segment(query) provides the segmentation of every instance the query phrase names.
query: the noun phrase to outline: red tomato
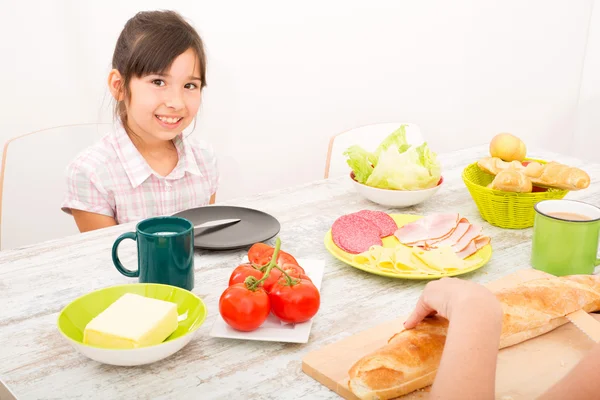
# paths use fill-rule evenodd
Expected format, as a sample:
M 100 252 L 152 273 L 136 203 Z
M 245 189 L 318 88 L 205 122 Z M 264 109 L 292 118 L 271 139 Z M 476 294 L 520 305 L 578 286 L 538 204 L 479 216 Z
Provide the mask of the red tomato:
M 280 279 L 276 285 L 274 285 L 269 295 L 272 313 L 282 321 L 289 323 L 299 323 L 304 322 L 312 318 L 317 312 L 320 306 L 320 296 L 319 292 L 312 282 L 305 280 L 300 280 L 300 282 L 294 285 L 287 285 L 286 279 Z
M 301 279 L 305 279 L 312 282 L 308 276 L 307 276 L 302 268 L 302 267 L 292 264 L 283 264 L 282 268 L 288 275 L 294 278 Z
M 522 164 L 524 166 L 526 166 L 532 162 L 530 161 L 523 161 Z
M 265 252 L 271 249 L 271 254 L 274 249 L 270 246 L 264 243 L 254 243 L 248 251 L 248 258 L 250 263 L 262 265 L 258 261 L 262 259 Z
M 256 243 L 252 245 L 248 252 L 248 258 L 250 263 L 263 266 L 270 262 L 275 248 L 263 243 Z M 291 255 L 285 252 L 280 250 L 277 259 L 277 264 L 281 265 L 285 263 L 290 263 L 298 265 L 297 260 Z
M 306 273 L 304 269 L 300 266 L 296 264 L 290 263 L 285 263 L 281 265 L 279 265 L 281 269 L 287 270 L 295 270 L 302 274 L 304 274 Z
M 250 290 L 242 283 L 238 283 L 227 288 L 222 294 L 219 301 L 219 310 L 221 315 L 227 324 L 237 330 L 244 331 L 251 331 L 257 329 L 267 318 L 270 312 L 270 300 L 264 289 L 260 287 L 254 291 Z
M 238 283 L 244 283 L 245 279 L 249 276 L 253 276 L 259 280 L 264 275 L 260 270 L 255 268 L 250 264 L 241 264 L 233 270 L 229 280 L 229 286 Z
M 532 192 L 545 192 L 549 189 L 546 188 L 535 186 L 532 187 Z
M 297 260 L 290 254 L 283 251 L 280 251 L 278 255 L 277 262 L 278 265 L 282 265 L 286 263 L 292 264 L 299 265 Z M 269 257 L 269 261 L 270 261 L 270 257 L 272 256 L 272 253 Z
M 262 285 L 267 293 L 269 293 L 274 285 L 276 284 L 281 277 L 282 276 L 282 272 L 275 268 L 272 268 L 268 277 L 263 283 Z M 261 278 L 262 276 L 264 274 L 261 274 Z

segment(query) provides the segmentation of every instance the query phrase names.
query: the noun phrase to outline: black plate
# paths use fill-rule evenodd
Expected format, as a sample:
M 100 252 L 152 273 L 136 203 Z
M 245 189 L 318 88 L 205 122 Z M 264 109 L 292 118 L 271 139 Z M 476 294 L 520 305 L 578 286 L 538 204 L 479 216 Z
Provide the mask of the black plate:
M 227 250 L 240 248 L 268 240 L 278 234 L 280 230 L 280 224 L 278 220 L 272 216 L 264 212 L 257 210 L 248 208 L 229 206 L 207 206 L 186 210 L 173 215 L 190 220 L 195 226 L 213 220 L 237 218 L 242 220 L 230 226 L 202 229 L 195 238 L 194 243 L 196 248 L 215 250 Z

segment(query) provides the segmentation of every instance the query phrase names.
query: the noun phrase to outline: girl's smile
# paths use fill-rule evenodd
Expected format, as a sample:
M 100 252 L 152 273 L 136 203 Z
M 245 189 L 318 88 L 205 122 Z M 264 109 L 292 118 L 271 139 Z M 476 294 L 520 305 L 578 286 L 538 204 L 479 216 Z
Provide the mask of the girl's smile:
M 155 115 L 156 119 L 157 119 L 159 124 L 164 128 L 171 129 L 175 129 L 179 128 L 184 118 L 183 117 L 171 116 L 159 115 Z

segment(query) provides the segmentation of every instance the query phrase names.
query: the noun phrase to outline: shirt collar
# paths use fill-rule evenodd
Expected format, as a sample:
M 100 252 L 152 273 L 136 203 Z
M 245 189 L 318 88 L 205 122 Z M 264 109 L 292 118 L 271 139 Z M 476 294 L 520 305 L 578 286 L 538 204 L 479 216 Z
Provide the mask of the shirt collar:
M 167 178 L 179 179 L 184 176 L 185 172 L 188 172 L 194 175 L 203 176 L 199 168 L 192 148 L 189 143 L 183 139 L 183 134 L 180 134 L 174 138 L 173 141 L 178 153 L 178 164 Z
M 121 124 L 117 124 L 113 130 L 113 136 L 116 153 L 124 168 L 130 182 L 134 189 L 138 187 L 152 175 L 159 176 L 149 165 L 132 142 Z M 182 138 L 182 133 L 172 139 L 178 153 L 178 162 L 174 170 L 164 179 L 179 179 L 185 175 L 185 172 L 201 176 L 202 174 L 198 166 L 192 148 Z

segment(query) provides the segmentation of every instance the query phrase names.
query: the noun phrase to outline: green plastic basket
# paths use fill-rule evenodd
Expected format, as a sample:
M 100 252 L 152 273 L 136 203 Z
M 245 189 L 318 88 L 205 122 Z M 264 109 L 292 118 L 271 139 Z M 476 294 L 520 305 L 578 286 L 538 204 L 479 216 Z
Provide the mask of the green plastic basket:
M 569 190 L 563 190 L 550 188 L 543 192 L 521 193 L 508 192 L 487 188 L 494 178 L 494 176 L 485 172 L 478 167 L 477 162 L 475 162 L 466 167 L 463 172 L 462 177 L 465 184 L 478 208 L 482 218 L 491 224 L 502 228 L 519 229 L 527 228 L 533 226 L 535 213 L 534 205 L 540 201 L 550 199 L 561 199 L 565 197 Z M 528 159 L 530 161 L 536 161 L 542 163 L 546 162 L 542 160 Z

